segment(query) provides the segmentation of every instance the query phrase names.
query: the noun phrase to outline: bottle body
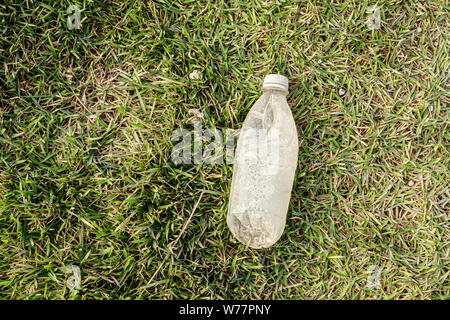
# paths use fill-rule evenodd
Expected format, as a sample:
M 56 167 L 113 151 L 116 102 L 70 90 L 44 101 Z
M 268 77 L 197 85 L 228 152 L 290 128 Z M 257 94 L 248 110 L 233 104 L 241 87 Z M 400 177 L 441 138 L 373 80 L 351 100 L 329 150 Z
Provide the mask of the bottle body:
M 254 248 L 270 247 L 280 238 L 284 229 L 298 158 L 298 136 L 293 117 L 286 99 L 287 91 L 269 87 L 265 89 L 262 95 L 248 113 L 239 135 L 234 161 L 234 170 L 232 179 L 227 219 L 227 224 L 232 233 L 238 240 L 247 245 Z

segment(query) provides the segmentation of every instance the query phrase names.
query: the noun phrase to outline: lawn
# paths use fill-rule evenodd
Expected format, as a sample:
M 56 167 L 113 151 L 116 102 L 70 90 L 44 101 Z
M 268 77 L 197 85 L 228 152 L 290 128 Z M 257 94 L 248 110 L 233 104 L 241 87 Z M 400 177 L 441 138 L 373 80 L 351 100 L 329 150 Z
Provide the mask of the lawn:
M 0 3 L 0 299 L 450 299 L 449 268 L 450 159 L 449 76 L 449 7 L 447 1 L 195 1 L 113 1 L 13 0 Z M 193 130 L 193 123 L 201 123 L 202 128 L 239 129 L 249 109 L 261 94 L 262 79 L 269 73 L 281 73 L 290 79 L 289 101 L 299 134 L 299 160 L 284 234 L 272 248 L 255 250 L 236 242 L 225 224 L 233 165 L 225 161 L 221 164 L 176 164 L 171 161 L 172 133 L 179 128 Z M 69 5 L 80 6 L 81 28 L 68 28 Z M 369 25 L 374 13 L 367 10 L 370 5 L 378 5 L 381 22 L 379 28 Z M 74 266 L 79 267 L 81 283 L 77 288 L 68 287 Z

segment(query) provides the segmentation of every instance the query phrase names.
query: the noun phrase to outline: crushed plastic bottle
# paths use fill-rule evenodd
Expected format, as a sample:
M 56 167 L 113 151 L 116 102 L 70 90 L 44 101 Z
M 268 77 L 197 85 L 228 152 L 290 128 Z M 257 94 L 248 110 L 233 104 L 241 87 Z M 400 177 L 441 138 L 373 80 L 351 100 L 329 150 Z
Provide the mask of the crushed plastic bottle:
M 68 278 L 66 284 L 66 285 L 70 290 L 79 289 L 81 288 L 81 276 L 80 267 L 76 265 L 68 265 L 70 266 L 66 266 L 65 271 L 67 273 L 73 273 L 73 275 Z
M 265 77 L 263 85 L 263 94 L 248 113 L 239 135 L 236 150 L 227 219 L 227 224 L 233 235 L 241 242 L 253 248 L 271 247 L 281 236 L 285 226 L 287 213 L 298 159 L 298 136 L 294 119 L 286 99 L 288 92 L 288 79 L 282 75 L 272 74 Z

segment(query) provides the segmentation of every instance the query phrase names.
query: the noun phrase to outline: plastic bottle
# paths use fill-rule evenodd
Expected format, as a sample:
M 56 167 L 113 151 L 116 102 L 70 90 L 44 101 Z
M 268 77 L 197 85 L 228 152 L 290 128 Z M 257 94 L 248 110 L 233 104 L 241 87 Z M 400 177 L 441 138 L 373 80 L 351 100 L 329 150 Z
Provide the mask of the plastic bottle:
M 289 106 L 286 99 L 288 92 L 288 79 L 282 75 L 274 74 L 269 74 L 264 79 L 262 95 L 250 110 L 239 134 L 234 161 L 234 170 L 232 180 L 227 219 L 227 224 L 233 235 L 241 242 L 253 248 L 270 247 L 280 238 L 284 230 L 289 203 L 298 157 L 298 136 L 294 120 Z

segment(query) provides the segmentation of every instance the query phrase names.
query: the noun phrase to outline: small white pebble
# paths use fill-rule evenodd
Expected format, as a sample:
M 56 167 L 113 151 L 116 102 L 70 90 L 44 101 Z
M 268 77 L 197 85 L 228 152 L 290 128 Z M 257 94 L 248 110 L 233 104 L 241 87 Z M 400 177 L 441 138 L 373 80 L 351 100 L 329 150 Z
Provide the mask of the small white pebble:
M 319 59 L 318 62 L 320 64 L 323 62 L 322 59 Z
M 201 73 L 197 70 L 195 70 L 189 74 L 189 78 L 195 80 L 193 79 L 197 79 L 197 80 L 201 78 Z
M 339 91 L 339 95 L 342 96 L 346 93 L 346 90 L 342 88 L 340 88 Z
M 420 27 L 418 27 L 416 31 L 419 33 L 422 32 L 422 28 Z
M 414 183 L 411 179 L 408 184 L 408 186 L 412 187 L 413 185 L 414 187 Z

